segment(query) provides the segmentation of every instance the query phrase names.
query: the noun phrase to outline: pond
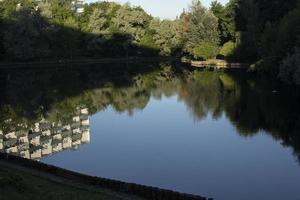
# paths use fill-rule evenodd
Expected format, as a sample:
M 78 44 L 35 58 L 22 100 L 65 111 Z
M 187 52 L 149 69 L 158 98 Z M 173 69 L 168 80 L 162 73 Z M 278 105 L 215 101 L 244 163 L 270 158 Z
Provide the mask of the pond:
M 85 174 L 152 186 L 205 196 L 219 200 L 288 199 L 299 200 L 300 168 L 300 92 L 296 89 L 281 85 L 273 80 L 248 74 L 242 71 L 228 72 L 192 70 L 175 63 L 155 63 L 151 64 L 115 64 L 99 66 L 71 67 L 63 69 L 1 70 L 1 106 L 0 115 L 1 119 L 0 146 L 1 151 L 32 159 Z

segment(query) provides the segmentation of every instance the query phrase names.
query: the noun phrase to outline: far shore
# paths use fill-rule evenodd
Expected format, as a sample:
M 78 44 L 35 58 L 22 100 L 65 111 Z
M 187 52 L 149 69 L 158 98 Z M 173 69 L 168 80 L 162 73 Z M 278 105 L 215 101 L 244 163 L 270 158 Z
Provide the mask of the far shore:
M 229 62 L 225 60 L 215 59 L 211 59 L 203 61 L 193 60 L 182 58 L 180 62 L 185 63 L 197 68 L 204 68 L 223 69 L 247 69 L 250 65 L 247 63 Z
M 67 59 L 57 59 L 49 60 L 31 61 L 27 61 L 9 62 L 11 61 L 0 62 L 0 69 L 10 69 L 29 68 L 27 67 L 34 68 L 55 67 L 73 67 L 74 65 L 95 64 L 123 63 L 143 63 L 156 62 L 175 61 L 183 63 L 188 65 L 192 67 L 201 68 L 225 69 L 247 69 L 250 65 L 245 63 L 228 62 L 224 60 L 213 59 L 204 61 L 192 60 L 179 57 L 174 57 L 170 56 L 166 57 L 162 56 L 157 56 L 155 57 L 120 57 L 112 58 L 114 57 L 100 58 L 89 58 Z
M 153 62 L 174 61 L 180 61 L 180 57 L 169 57 L 158 56 L 154 57 L 120 57 L 112 58 L 114 57 L 106 58 L 89 58 L 67 59 L 55 59 L 51 60 L 31 61 L 20 61 L 14 62 L 8 61 L 0 62 L 0 68 L 16 68 L 29 67 L 27 66 L 34 67 L 41 67 L 41 65 L 53 65 L 58 66 L 62 65 L 75 64 L 95 64 L 100 63 L 98 64 L 105 63 L 123 63 L 127 62 L 131 63 L 140 62 Z

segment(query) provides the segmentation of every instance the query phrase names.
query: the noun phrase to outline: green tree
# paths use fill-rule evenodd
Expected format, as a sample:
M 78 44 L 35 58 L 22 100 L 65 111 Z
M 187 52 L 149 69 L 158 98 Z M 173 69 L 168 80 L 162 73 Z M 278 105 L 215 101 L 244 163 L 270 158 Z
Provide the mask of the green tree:
M 134 41 L 139 42 L 143 37 L 146 33 L 146 29 L 149 25 L 150 21 L 153 18 L 145 12 L 141 7 L 135 7 L 133 8 L 128 5 L 130 4 L 125 4 L 116 12 L 116 16 L 112 19 L 113 25 L 118 30 L 121 32 L 130 34 L 134 37 Z
M 220 54 L 224 56 L 227 60 L 228 59 L 232 58 L 235 52 L 236 46 L 236 44 L 234 42 L 230 41 L 228 42 L 226 42 L 222 47 L 220 51 Z
M 155 42 L 156 46 L 160 47 L 160 51 L 162 55 L 171 55 L 176 49 L 181 48 L 182 39 L 182 35 L 181 32 L 182 28 L 181 21 L 177 19 L 173 21 L 169 20 L 165 20 L 153 19 L 150 24 L 150 28 L 155 32 L 153 37 L 154 37 Z
M 153 36 L 149 34 L 145 34 L 147 35 L 144 35 L 142 39 L 140 40 L 139 45 L 141 45 L 143 47 L 154 49 L 154 50 L 159 49 L 159 46 L 154 42 L 156 42 L 153 37 Z
M 235 36 L 236 28 L 235 24 L 236 10 L 236 0 L 230 0 L 226 6 L 224 6 L 219 2 L 216 0 L 211 3 L 210 9 L 213 13 L 218 19 L 218 28 L 220 35 L 220 43 L 223 44 L 229 41 L 235 41 Z
M 254 61 L 258 59 L 258 54 L 261 30 L 262 30 L 260 26 L 259 7 L 255 0 L 245 0 L 240 2 L 240 10 L 242 17 L 244 21 L 241 25 L 240 30 L 238 30 L 240 33 L 240 40 L 236 42 L 239 44 L 239 53 L 241 54 L 237 55 L 241 61 Z
M 293 53 L 288 55 L 282 62 L 280 66 L 279 78 L 285 82 L 291 84 L 295 84 L 300 85 L 300 49 L 298 46 Z
M 96 3 L 89 6 L 93 9 L 90 10 L 87 6 L 87 11 L 91 13 L 89 14 L 88 18 L 88 22 L 87 29 L 90 32 L 98 34 L 109 34 L 111 31 L 111 26 L 113 25 L 112 20 L 116 15 L 117 11 L 119 10 L 121 6 L 115 3 L 107 2 L 102 2 L 100 3 Z
M 14 13 L 14 19 L 11 24 L 8 25 L 4 33 L 4 46 L 8 55 L 14 58 L 22 60 L 26 60 L 36 58 L 41 58 L 47 56 L 49 53 L 49 45 L 47 41 L 46 33 L 46 29 L 48 25 L 47 22 L 44 21 L 39 12 L 34 12 L 28 8 L 22 8 L 22 9 Z
M 208 59 L 215 58 L 218 52 L 218 48 L 214 45 L 213 45 L 209 42 L 200 42 L 193 50 L 193 54 L 195 59 L 202 59 L 206 60 Z
M 42 0 L 42 5 L 43 6 L 40 8 L 45 10 L 41 12 L 43 13 L 53 22 L 57 24 L 64 24 L 65 21 L 72 16 L 74 16 L 74 13 L 72 9 L 73 8 L 72 4 L 72 0 L 50 0 L 52 1 L 46 0 Z
M 185 47 L 188 53 L 193 54 L 194 52 L 194 48 L 203 42 L 208 43 L 212 46 L 213 46 L 217 47 L 219 43 L 218 22 L 218 20 L 211 11 L 207 10 L 201 3 L 199 0 L 194 0 L 191 6 L 190 7 L 189 16 L 190 14 L 189 20 L 189 24 L 187 32 L 185 34 L 185 38 L 186 42 Z
M 106 15 L 105 11 L 99 8 L 96 8 L 93 12 L 91 16 L 90 15 L 89 26 L 88 24 L 89 29 L 92 33 L 101 34 L 107 34 L 108 32 L 109 25 L 108 23 L 109 21 Z

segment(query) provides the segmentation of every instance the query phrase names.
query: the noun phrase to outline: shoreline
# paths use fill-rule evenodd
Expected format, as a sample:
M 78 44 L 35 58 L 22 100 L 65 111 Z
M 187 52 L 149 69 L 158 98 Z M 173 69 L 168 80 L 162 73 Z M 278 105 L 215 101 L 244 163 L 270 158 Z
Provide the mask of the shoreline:
M 216 60 L 218 59 L 213 60 L 201 61 L 193 60 L 182 58 L 181 57 L 181 62 L 187 64 L 188 64 L 193 67 L 200 68 L 217 69 L 248 69 L 248 68 L 250 65 L 246 63 L 228 62 L 224 60 Z
M 121 193 L 128 195 L 132 195 L 138 197 L 150 200 L 213 200 L 210 198 L 203 197 L 201 196 L 188 194 L 162 189 L 155 187 L 146 186 L 132 183 L 128 183 L 109 179 L 86 175 L 61 168 L 46 164 L 36 161 L 30 160 L 15 156 L 3 153 L 0 153 L 0 163 L 18 167 L 19 169 L 23 168 L 37 176 L 49 179 L 49 177 L 53 177 L 50 179 L 57 179 L 66 180 L 63 182 L 67 185 L 69 181 L 73 184 L 83 185 L 87 187 L 92 187 L 109 190 L 114 192 Z
M 92 58 L 70 59 L 61 59 L 51 60 L 19 62 L 0 62 L 0 69 L 14 69 L 29 68 L 27 67 L 34 68 L 57 67 L 73 67 L 73 65 L 98 64 L 121 63 L 139 63 L 158 62 L 177 61 L 183 64 L 186 64 L 192 67 L 198 68 L 219 69 L 247 69 L 249 66 L 249 64 L 243 63 L 228 62 L 224 60 L 215 60 L 201 61 L 191 60 L 183 58 L 177 57 L 127 57 L 129 58 L 124 57 L 120 57 L 114 58 L 109 57 L 107 58 Z
M 65 59 L 47 60 L 41 61 L 9 62 L 0 62 L 0 69 L 11 69 L 31 67 L 42 67 L 45 65 L 64 66 L 70 64 L 97 64 L 118 63 L 122 63 L 129 62 L 127 63 L 148 62 L 153 62 L 174 61 L 180 61 L 180 58 L 176 57 L 127 57 L 129 58 L 123 57 L 118 57 L 116 58 L 101 58 L 97 59 L 92 58 L 72 59 Z

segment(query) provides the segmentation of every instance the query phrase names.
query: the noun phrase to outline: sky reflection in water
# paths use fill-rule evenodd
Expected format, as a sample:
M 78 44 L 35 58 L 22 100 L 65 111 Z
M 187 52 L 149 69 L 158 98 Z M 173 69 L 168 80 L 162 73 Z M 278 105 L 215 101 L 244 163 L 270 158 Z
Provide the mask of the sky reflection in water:
M 299 154 L 300 150 L 299 133 L 300 128 L 299 93 L 283 87 L 269 80 L 254 78 L 243 73 L 236 73 L 188 71 L 175 68 L 163 64 L 161 68 L 150 67 L 141 72 L 128 68 L 125 76 L 124 69 L 113 71 L 110 65 L 105 73 L 100 70 L 79 70 L 44 72 L 27 72 L 14 76 L 14 72 L 9 72 L 9 81 L 5 82 L 4 97 L 1 101 L 0 119 L 10 116 L 12 120 L 5 120 L 1 124 L 4 135 L 4 150 L 21 155 L 17 141 L 21 137 L 18 131 L 15 135 L 11 134 L 21 124 L 32 124 L 22 131 L 30 139 L 28 147 L 31 158 L 33 154 L 40 155 L 41 161 L 68 169 L 92 175 L 202 195 L 222 200 L 283 199 L 297 199 L 300 195 L 298 187 L 300 180 Z M 51 137 L 46 136 L 48 130 L 30 131 L 36 122 L 40 122 L 40 116 L 51 125 L 49 129 Z M 86 115 L 80 115 L 80 109 L 89 109 L 89 124 L 81 125 L 87 121 Z M 27 86 L 21 83 L 28 77 L 40 77 Z M 25 94 L 31 96 L 32 102 L 19 100 Z M 70 130 L 58 128 L 72 124 Z M 51 151 L 50 156 L 45 153 L 48 147 Z M 38 141 L 31 142 L 33 137 L 39 137 Z M 71 147 L 65 147 L 69 139 Z M 278 89 L 279 94 L 271 91 Z M 76 121 L 78 114 L 80 121 Z M 86 134 L 88 129 L 90 138 Z M 24 109 L 20 113 L 19 108 Z

